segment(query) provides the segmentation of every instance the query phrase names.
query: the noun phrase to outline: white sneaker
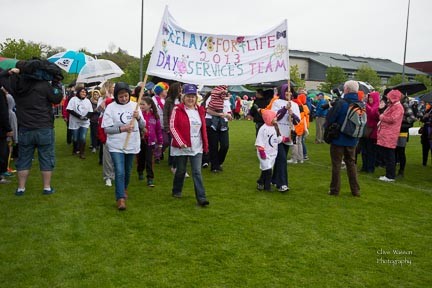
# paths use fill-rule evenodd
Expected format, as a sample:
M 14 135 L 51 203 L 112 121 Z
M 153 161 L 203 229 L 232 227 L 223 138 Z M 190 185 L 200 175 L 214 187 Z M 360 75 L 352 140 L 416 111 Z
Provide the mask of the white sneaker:
M 190 176 L 186 171 L 185 176 L 185 178 L 189 178 Z
M 97 149 L 96 148 L 92 148 L 92 152 L 91 150 L 92 153 L 96 153 Z
M 112 184 L 111 179 L 109 179 L 109 178 L 105 180 L 105 184 L 106 186 L 110 186 L 111 188 Z
M 396 179 L 392 179 L 385 177 L 387 176 L 383 176 L 379 177 L 380 182 L 381 181 L 388 182 L 394 182 L 395 180 Z
M 303 160 L 298 160 L 300 161 L 296 162 L 301 164 L 305 162 Z
M 292 159 L 290 159 L 286 161 L 288 162 L 286 163 L 291 164 L 297 164 L 297 161 Z

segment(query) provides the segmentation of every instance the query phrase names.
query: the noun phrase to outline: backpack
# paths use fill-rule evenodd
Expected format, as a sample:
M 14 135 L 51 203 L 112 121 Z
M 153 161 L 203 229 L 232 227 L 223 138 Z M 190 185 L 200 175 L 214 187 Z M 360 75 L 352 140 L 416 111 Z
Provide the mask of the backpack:
M 344 120 L 341 127 L 341 132 L 349 136 L 356 138 L 360 138 L 365 136 L 366 125 L 367 119 L 366 111 L 366 107 L 364 103 L 359 101 L 351 102 L 347 102 L 349 106 Z

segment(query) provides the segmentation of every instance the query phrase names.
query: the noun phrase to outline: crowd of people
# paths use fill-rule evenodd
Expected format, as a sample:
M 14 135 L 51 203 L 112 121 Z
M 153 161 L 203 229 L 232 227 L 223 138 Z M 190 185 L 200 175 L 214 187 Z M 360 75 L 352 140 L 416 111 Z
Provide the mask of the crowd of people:
M 208 167 L 212 173 L 221 173 L 229 148 L 229 120 L 240 119 L 240 114 L 254 122 L 256 139 L 255 144 L 261 173 L 257 181 L 257 190 L 289 192 L 288 164 L 300 164 L 309 159 L 306 143 L 311 123 L 315 121 L 315 144 L 329 143 L 332 173 L 328 194 L 334 196 L 340 195 L 341 169 L 346 168 L 352 196 L 360 196 L 360 187 L 357 174 L 357 160 L 360 153 L 362 158 L 361 172 L 373 173 L 378 165 L 386 168 L 386 174 L 378 179 L 387 182 L 393 182 L 398 177 L 403 177 L 406 164 L 405 148 L 409 138 L 409 129 L 417 119 L 424 123 L 420 130 L 423 155 L 423 165 L 427 165 L 428 154 L 432 146 L 432 116 L 430 104 L 415 106 L 409 105 L 408 98 L 395 89 L 382 96 L 376 91 L 365 95 L 359 91 L 358 82 L 350 80 L 344 84 L 343 98 L 338 101 L 327 101 L 320 92 L 312 102 L 303 88 L 297 89 L 286 84 L 274 89 L 257 89 L 254 99 L 244 99 L 229 93 L 227 85 L 219 85 L 201 99 L 197 85 L 191 84 L 158 82 L 150 91 L 139 85 L 131 92 L 128 84 L 105 82 L 102 86 L 88 90 L 82 85 L 69 85 L 64 96 L 60 82 L 56 78 L 50 81 L 30 79 L 21 75 L 19 69 L 15 68 L 0 73 L 1 94 L 0 161 L 1 183 L 7 183 L 9 150 L 12 142 L 19 148 L 15 163 L 18 179 L 17 196 L 24 195 L 26 182 L 30 172 L 34 150 L 38 150 L 40 168 L 43 178 L 43 194 L 52 194 L 51 179 L 55 163 L 54 119 L 52 105 L 59 104 L 63 99 L 63 115 L 67 128 L 66 142 L 71 145 L 72 155 L 85 160 L 85 149 L 98 154 L 105 185 L 112 186 L 114 181 L 116 206 L 120 210 L 125 210 L 129 184 L 135 160 L 138 179 L 146 182 L 148 187 L 155 187 L 157 180 L 154 171 L 154 164 L 166 159 L 173 175 L 172 197 L 181 198 L 185 178 L 192 177 L 197 205 L 205 207 L 210 204 L 207 198 L 201 170 Z M 326 141 L 325 133 L 332 127 L 342 125 L 350 107 L 353 102 L 364 102 L 367 119 L 365 131 L 361 138 L 341 133 Z M 90 128 L 90 146 L 86 147 L 87 129 Z M 191 177 L 186 171 L 188 161 L 191 166 Z

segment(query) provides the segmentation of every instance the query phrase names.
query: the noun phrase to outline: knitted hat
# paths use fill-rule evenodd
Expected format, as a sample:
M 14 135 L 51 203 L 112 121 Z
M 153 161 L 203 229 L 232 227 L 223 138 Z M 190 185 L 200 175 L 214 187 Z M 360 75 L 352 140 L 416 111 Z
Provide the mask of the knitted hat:
M 153 88 L 154 93 L 157 95 L 158 95 L 163 91 L 167 91 L 169 89 L 169 85 L 165 82 L 158 82 Z
M 262 117 L 265 123 L 265 124 L 270 126 L 273 125 L 272 122 L 273 120 L 276 116 L 276 112 L 271 110 L 265 109 L 263 110 L 262 111 Z

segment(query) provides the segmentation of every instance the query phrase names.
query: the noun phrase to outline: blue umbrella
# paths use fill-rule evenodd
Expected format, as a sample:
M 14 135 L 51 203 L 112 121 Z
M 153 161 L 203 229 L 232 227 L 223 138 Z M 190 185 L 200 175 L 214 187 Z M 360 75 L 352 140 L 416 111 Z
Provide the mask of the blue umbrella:
M 77 52 L 72 50 L 67 51 L 58 53 L 48 58 L 48 61 L 54 63 L 62 69 L 69 73 L 74 74 L 78 74 L 86 63 L 96 60 L 94 58 L 81 52 Z

